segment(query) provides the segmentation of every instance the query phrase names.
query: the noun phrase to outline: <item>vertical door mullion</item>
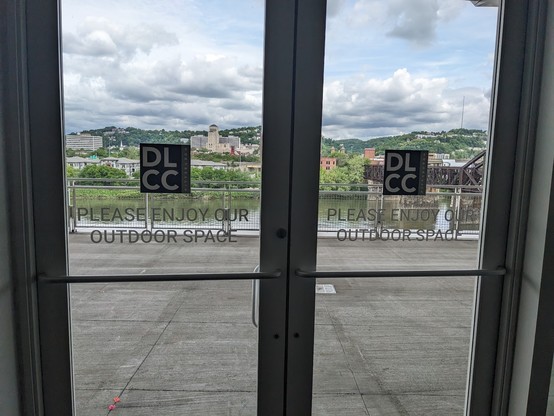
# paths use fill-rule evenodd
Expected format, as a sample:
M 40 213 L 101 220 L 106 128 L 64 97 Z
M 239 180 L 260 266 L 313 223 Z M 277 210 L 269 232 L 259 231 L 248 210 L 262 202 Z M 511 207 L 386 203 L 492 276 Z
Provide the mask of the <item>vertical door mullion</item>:
M 326 0 L 298 0 L 297 12 L 294 97 L 291 200 L 290 255 L 289 274 L 290 278 L 288 311 L 289 317 L 287 359 L 287 371 L 286 416 L 311 414 L 313 374 L 314 324 L 315 306 L 315 279 L 298 278 L 295 274 L 296 269 L 315 270 L 316 266 L 320 154 L 322 110 L 325 25 L 326 21 Z
M 282 270 L 282 276 L 278 279 L 260 281 L 259 323 L 258 390 L 257 415 L 284 415 L 287 311 L 286 310 L 287 299 L 288 277 L 286 272 L 288 267 L 288 239 L 290 203 L 289 193 L 291 142 L 292 133 L 294 44 L 295 0 L 266 0 L 266 6 L 262 141 L 262 168 L 260 256 L 260 271 Z
M 529 1 L 503 0 L 499 16 L 499 35 L 497 41 L 497 59 L 493 87 L 490 129 L 491 135 L 487 160 L 485 196 L 480 261 L 480 268 L 494 268 L 504 263 L 507 270 L 506 278 L 482 277 L 477 282 L 468 389 L 467 390 L 466 414 L 505 414 L 508 400 L 512 349 L 514 340 L 516 305 L 518 301 L 522 262 L 522 255 L 530 176 L 530 158 L 532 154 L 533 126 L 529 124 L 533 110 L 533 96 L 536 92 L 533 74 L 536 49 L 533 31 L 537 24 L 531 23 L 533 12 Z
M 66 227 L 65 216 L 63 125 L 62 121 L 60 55 L 59 10 L 57 1 L 27 0 L 27 22 L 26 23 L 29 129 L 31 157 L 32 193 L 36 270 L 34 276 L 38 289 L 38 304 L 42 385 L 45 415 L 72 415 L 72 377 L 70 344 L 69 285 L 47 285 L 38 283 L 36 278 L 40 274 L 63 277 L 67 272 Z

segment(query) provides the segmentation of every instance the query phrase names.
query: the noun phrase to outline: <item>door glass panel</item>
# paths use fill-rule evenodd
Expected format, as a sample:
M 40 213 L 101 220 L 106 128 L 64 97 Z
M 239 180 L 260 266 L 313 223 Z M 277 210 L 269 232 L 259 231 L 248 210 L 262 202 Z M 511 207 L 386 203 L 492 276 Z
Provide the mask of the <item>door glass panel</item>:
M 64 98 L 68 208 L 69 269 L 71 275 L 158 274 L 252 272 L 259 262 L 259 208 L 260 204 L 262 75 L 264 4 L 257 0 L 226 1 L 99 1 L 63 0 L 62 5 Z M 251 281 L 218 282 L 78 284 L 71 285 L 73 351 L 77 414 L 102 414 L 112 404 L 121 414 L 207 414 L 254 414 L 256 398 L 257 330 L 251 323 Z M 191 146 L 191 193 L 140 193 L 140 143 L 182 144 Z
M 475 7 L 471 2 L 459 0 L 419 2 L 329 2 L 327 21 L 322 137 L 321 146 L 317 270 L 449 270 L 477 268 L 478 261 L 485 158 L 498 8 Z M 339 401 L 354 414 L 463 414 L 476 278 L 319 279 L 317 283 L 314 376 L 314 414 L 320 414 L 326 403 Z M 408 174 L 426 172 L 427 180 L 424 195 L 384 195 L 385 151 L 425 150 L 429 167 L 420 167 L 413 153 L 410 160 L 401 152 L 389 157 L 388 172 L 399 175 L 388 180 L 388 191 L 394 194 L 395 188 L 411 192 L 421 185 L 419 178 L 402 181 Z
M 69 212 L 70 258 L 91 262 L 97 274 L 105 272 L 127 274 L 156 272 L 161 263 L 169 268 L 166 272 L 205 271 L 251 271 L 258 263 L 259 200 L 263 22 L 263 3 L 246 0 L 237 3 L 180 1 L 174 2 L 89 2 L 66 0 L 63 4 L 64 95 Z M 139 147 L 141 143 L 189 144 L 191 148 L 191 193 L 141 193 L 139 187 Z M 221 255 L 220 261 L 207 261 L 215 250 Z M 120 250 L 127 251 L 128 256 L 114 256 Z M 85 252 L 78 250 L 77 246 L 87 246 Z

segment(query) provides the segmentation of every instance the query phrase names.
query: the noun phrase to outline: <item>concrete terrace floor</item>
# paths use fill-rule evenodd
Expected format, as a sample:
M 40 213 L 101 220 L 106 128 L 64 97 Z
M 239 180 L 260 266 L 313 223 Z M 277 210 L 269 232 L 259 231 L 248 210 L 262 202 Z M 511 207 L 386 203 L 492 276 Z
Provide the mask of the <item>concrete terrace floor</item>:
M 73 348 L 77 415 L 256 415 L 257 331 L 251 323 L 251 281 L 228 282 L 189 282 L 102 284 L 75 284 L 71 286 Z M 462 415 L 468 363 L 474 278 L 399 278 L 393 279 L 324 279 L 318 283 L 334 284 L 337 294 L 317 294 L 314 369 L 313 415 Z M 252 271 L 258 260 L 258 238 L 240 237 L 235 244 L 121 244 L 91 243 L 89 234 L 70 234 L 70 269 L 72 274 L 112 274 Z M 477 241 L 431 242 L 339 242 L 334 238 L 319 239 L 318 265 L 320 270 L 475 268 L 477 255 Z M 115 395 L 122 400 L 111 413 L 107 408 Z

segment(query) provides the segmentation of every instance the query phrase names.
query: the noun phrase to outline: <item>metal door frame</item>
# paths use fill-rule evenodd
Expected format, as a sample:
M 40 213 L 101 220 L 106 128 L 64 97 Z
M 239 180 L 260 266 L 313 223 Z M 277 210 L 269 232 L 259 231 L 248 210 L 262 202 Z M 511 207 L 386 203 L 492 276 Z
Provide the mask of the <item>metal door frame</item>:
M 521 283 L 528 210 L 528 198 L 532 176 L 535 135 L 545 23 L 544 10 L 547 0 L 533 1 L 509 0 L 500 1 L 489 127 L 490 137 L 487 153 L 486 180 L 479 259 L 479 270 L 354 272 L 316 273 L 317 208 L 318 192 L 319 149 L 321 134 L 321 89 L 323 74 L 323 59 L 321 47 L 325 37 L 325 0 L 298 0 L 297 25 L 295 101 L 292 166 L 293 176 L 291 189 L 290 284 L 288 311 L 289 340 L 287 351 L 287 415 L 306 415 L 311 413 L 311 387 L 313 370 L 314 292 L 315 277 L 370 277 L 434 275 L 448 276 L 471 275 L 477 276 L 475 292 L 474 318 L 469 365 L 465 415 L 506 414 L 509 400 L 514 345 Z
M 284 415 L 286 344 L 286 309 L 288 280 L 285 272 L 288 268 L 288 237 L 290 205 L 289 201 L 291 141 L 291 118 L 294 92 L 293 88 L 295 35 L 293 27 L 296 21 L 296 3 L 292 0 L 268 0 L 266 7 L 266 15 L 263 123 L 264 127 L 261 231 L 260 240 L 260 272 L 223 274 L 126 276 L 90 276 L 86 278 L 69 276 L 67 266 L 67 236 L 64 165 L 63 130 L 60 11 L 59 0 L 27 0 L 21 16 L 24 32 L 21 37 L 26 49 L 23 59 L 26 65 L 22 85 L 27 84 L 26 98 L 29 147 L 26 151 L 31 172 L 25 180 L 31 188 L 29 206 L 33 222 L 29 234 L 34 240 L 32 247 L 34 264 L 30 284 L 37 287 L 39 347 L 39 369 L 32 375 L 41 390 L 39 404 L 35 410 L 41 414 L 69 415 L 74 413 L 73 381 L 72 377 L 69 284 L 102 281 L 155 281 L 260 279 L 260 307 L 258 380 L 258 413 L 266 415 Z
M 261 284 L 258 413 L 265 415 L 305 415 L 310 413 L 313 364 L 313 332 L 315 269 L 317 204 L 325 26 L 325 0 L 267 0 L 266 11 L 265 67 L 264 106 L 264 165 L 262 198 L 261 277 L 268 277 Z M 23 0 L 15 7 L 14 56 L 18 68 L 10 76 L 19 90 L 13 101 L 19 108 L 19 123 L 14 127 L 18 140 L 17 150 L 11 152 L 21 173 L 20 188 L 12 178 L 9 185 L 18 192 L 20 211 L 13 229 L 23 230 L 16 246 L 24 248 L 18 273 L 24 293 L 19 295 L 26 320 L 23 331 L 29 335 L 21 344 L 25 346 L 23 372 L 27 376 L 24 395 L 34 399 L 29 406 L 36 414 L 70 415 L 73 410 L 68 283 L 51 283 L 48 278 L 67 278 L 64 171 L 62 95 L 58 0 Z M 490 128 L 491 133 L 480 266 L 483 275 L 478 282 L 469 381 L 467 414 L 505 414 L 507 408 L 521 276 L 523 245 L 527 211 L 525 199 L 530 187 L 534 142 L 534 113 L 536 109 L 538 89 L 536 74 L 541 62 L 540 31 L 545 29 L 540 12 L 547 0 L 532 1 L 506 0 L 501 4 Z M 486 275 L 498 267 L 507 269 L 505 279 Z M 281 270 L 280 278 L 272 273 Z

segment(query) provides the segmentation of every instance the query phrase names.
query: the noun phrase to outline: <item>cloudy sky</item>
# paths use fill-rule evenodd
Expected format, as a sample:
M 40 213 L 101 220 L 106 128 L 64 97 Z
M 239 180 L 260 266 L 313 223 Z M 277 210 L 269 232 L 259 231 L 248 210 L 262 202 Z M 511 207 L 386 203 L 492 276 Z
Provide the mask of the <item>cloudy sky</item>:
M 263 66 L 264 1 L 260 0 L 130 0 L 108 1 L 62 0 L 62 9 L 65 115 L 67 132 L 109 126 L 175 130 L 206 129 L 212 122 L 226 128 L 261 125 Z M 336 138 L 366 138 L 420 130 L 447 130 L 460 127 L 464 101 L 464 127 L 486 129 L 489 112 L 497 13 L 497 8 L 477 8 L 466 0 L 328 0 L 328 10 L 323 117 L 323 135 Z

